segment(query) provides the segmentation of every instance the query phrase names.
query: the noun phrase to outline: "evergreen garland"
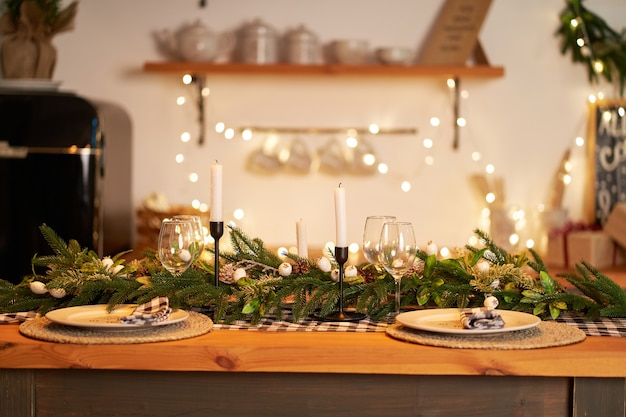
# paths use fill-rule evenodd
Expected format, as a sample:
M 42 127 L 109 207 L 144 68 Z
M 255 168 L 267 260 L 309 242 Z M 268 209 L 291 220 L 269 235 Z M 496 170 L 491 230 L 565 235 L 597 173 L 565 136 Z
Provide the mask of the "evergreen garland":
M 620 33 L 611 28 L 604 19 L 582 6 L 583 0 L 566 0 L 566 6 L 560 14 L 560 27 L 556 33 L 562 37 L 561 53 L 565 54 L 570 50 L 573 63 L 583 63 L 587 68 L 589 82 L 597 81 L 600 74 L 609 82 L 613 82 L 615 73 L 615 79 L 619 84 L 620 96 L 623 96 L 626 79 L 626 39 L 624 30 Z
M 313 314 L 323 317 L 335 312 L 341 294 L 331 272 L 321 270 L 315 261 L 289 254 L 284 259 L 270 252 L 261 239 L 248 237 L 241 229 L 230 227 L 233 252 L 221 253 L 220 286 L 214 287 L 214 268 L 200 260 L 176 279 L 162 267 L 154 250 L 147 250 L 143 259 L 125 261 L 122 253 L 110 258 L 100 259 L 95 252 L 80 247 L 74 239 L 67 243 L 45 224 L 40 229 L 53 251 L 53 255 L 33 257 L 33 265 L 46 267 L 45 274 L 32 273 L 16 285 L 0 279 L 0 312 L 37 311 L 43 314 L 55 308 L 92 304 L 108 304 L 111 310 L 116 304 L 145 302 L 157 296 L 167 296 L 174 308 L 211 308 L 215 320 L 229 323 L 243 318 L 257 324 L 266 314 L 272 313 L 282 317 L 285 308 L 290 308 L 296 321 Z M 576 272 L 558 275 L 578 289 L 582 294 L 567 292 L 549 273 L 540 257 L 531 249 L 529 258 L 526 254 L 512 254 L 499 247 L 483 231 L 476 229 L 481 245 L 461 247 L 456 258 L 439 259 L 420 250 L 412 272 L 401 281 L 401 306 L 420 308 L 480 307 L 488 294 L 497 297 L 500 303 L 499 308 L 527 312 L 545 318 L 556 318 L 565 311 L 583 314 L 589 317 L 626 317 L 626 291 L 585 261 L 577 265 Z M 358 266 L 358 276 L 344 280 L 343 303 L 367 314 L 374 320 L 380 319 L 394 309 L 394 282 L 392 277 L 379 266 L 366 263 Z M 287 276 L 281 276 L 278 268 L 285 260 L 293 265 L 293 272 Z M 245 269 L 247 275 L 235 281 L 232 273 L 239 268 Z M 45 285 L 44 294 L 34 290 Z M 335 260 L 331 259 L 332 266 L 337 267 Z

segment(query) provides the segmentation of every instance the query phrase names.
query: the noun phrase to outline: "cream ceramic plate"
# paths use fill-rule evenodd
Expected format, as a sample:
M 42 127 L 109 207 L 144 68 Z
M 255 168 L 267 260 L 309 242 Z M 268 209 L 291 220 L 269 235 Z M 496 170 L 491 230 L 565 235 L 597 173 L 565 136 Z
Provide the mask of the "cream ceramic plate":
M 136 307 L 136 304 L 118 305 L 111 313 L 107 312 L 107 305 L 94 305 L 70 307 L 51 311 L 46 314 L 46 318 L 56 323 L 70 326 L 90 328 L 107 329 L 131 329 L 139 327 L 146 327 L 146 325 L 138 324 L 121 324 L 120 318 L 131 315 Z M 149 326 L 163 326 L 183 321 L 188 318 L 188 312 L 179 309 L 172 312 L 168 319 Z
M 516 331 L 534 327 L 538 325 L 541 321 L 538 317 L 527 313 L 505 310 L 498 310 L 502 317 L 505 323 L 504 327 L 499 329 L 466 329 L 462 327 L 460 317 L 460 310 L 455 308 L 450 308 L 446 309 L 430 309 L 413 311 L 399 314 L 396 318 L 397 322 L 407 327 L 415 329 L 439 333 L 469 335 L 502 333 Z
M 9 89 L 32 90 L 43 90 L 54 91 L 58 89 L 62 81 L 55 81 L 47 79 L 21 79 L 0 79 L 0 89 Z

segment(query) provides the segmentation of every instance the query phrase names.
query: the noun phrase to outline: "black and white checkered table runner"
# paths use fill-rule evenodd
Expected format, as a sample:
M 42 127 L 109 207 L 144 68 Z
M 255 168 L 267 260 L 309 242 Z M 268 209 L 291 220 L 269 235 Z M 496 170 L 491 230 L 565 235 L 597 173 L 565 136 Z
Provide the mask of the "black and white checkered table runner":
M 321 321 L 314 318 L 306 318 L 295 324 L 291 315 L 285 312 L 281 321 L 271 316 L 264 317 L 259 324 L 253 325 L 247 321 L 239 321 L 230 324 L 218 323 L 213 324 L 215 329 L 230 330 L 286 332 L 384 332 L 388 324 L 384 322 L 380 322 L 367 319 L 355 322 L 331 322 Z M 556 321 L 577 327 L 584 331 L 587 336 L 595 336 L 626 337 L 626 318 L 602 318 L 595 320 L 586 320 L 582 317 L 578 317 L 566 315 Z M 31 312 L 23 313 L 8 313 L 0 314 L 0 324 L 17 323 L 37 317 L 37 313 Z
M 559 317 L 556 321 L 577 327 L 585 332 L 586 336 L 603 336 L 626 337 L 626 318 L 601 318 L 594 320 L 585 320 L 584 317 L 577 317 L 566 315 L 563 317 Z
M 270 316 L 264 317 L 259 324 L 253 325 L 246 321 L 238 321 L 231 324 L 215 323 L 213 328 L 224 330 L 265 331 L 284 332 L 314 332 L 318 331 L 335 332 L 384 332 L 388 324 L 367 319 L 356 322 L 326 322 L 311 318 L 304 319 L 297 323 L 293 323 L 291 315 L 284 313 L 282 321 Z M 564 316 L 556 321 L 578 327 L 589 336 L 603 336 L 626 337 L 626 318 L 616 318 L 612 319 L 606 318 L 590 321 L 578 317 Z

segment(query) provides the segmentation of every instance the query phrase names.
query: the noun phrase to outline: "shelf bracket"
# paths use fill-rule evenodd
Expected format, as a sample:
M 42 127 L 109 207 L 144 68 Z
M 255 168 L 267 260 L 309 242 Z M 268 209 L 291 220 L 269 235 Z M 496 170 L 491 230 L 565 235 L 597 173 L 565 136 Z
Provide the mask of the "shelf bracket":
M 458 122 L 460 117 L 460 77 L 454 77 L 453 98 L 453 149 L 457 150 L 459 146 L 459 137 L 460 135 Z
M 205 88 L 206 84 L 206 80 L 204 76 L 192 75 L 192 83 L 195 85 L 197 92 L 196 104 L 198 113 L 198 127 L 199 125 L 198 143 L 201 147 L 205 141 L 205 129 L 206 125 L 205 116 L 205 98 L 203 92 Z

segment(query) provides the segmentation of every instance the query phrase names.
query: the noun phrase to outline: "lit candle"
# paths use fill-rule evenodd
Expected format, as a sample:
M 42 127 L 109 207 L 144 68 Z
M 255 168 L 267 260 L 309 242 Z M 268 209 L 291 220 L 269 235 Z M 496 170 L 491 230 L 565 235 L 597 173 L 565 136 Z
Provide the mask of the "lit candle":
M 216 163 L 211 166 L 211 194 L 210 217 L 211 222 L 223 222 L 222 205 L 222 165 Z
M 336 247 L 347 247 L 347 225 L 346 212 L 345 193 L 345 189 L 341 187 L 341 183 L 335 190 L 334 197 L 335 195 L 335 206 L 336 228 L 336 241 L 335 243 Z
M 306 231 L 306 225 L 302 220 L 298 220 L 296 225 L 296 229 L 297 245 L 298 254 L 300 257 L 307 258 L 308 256 L 307 238 Z

